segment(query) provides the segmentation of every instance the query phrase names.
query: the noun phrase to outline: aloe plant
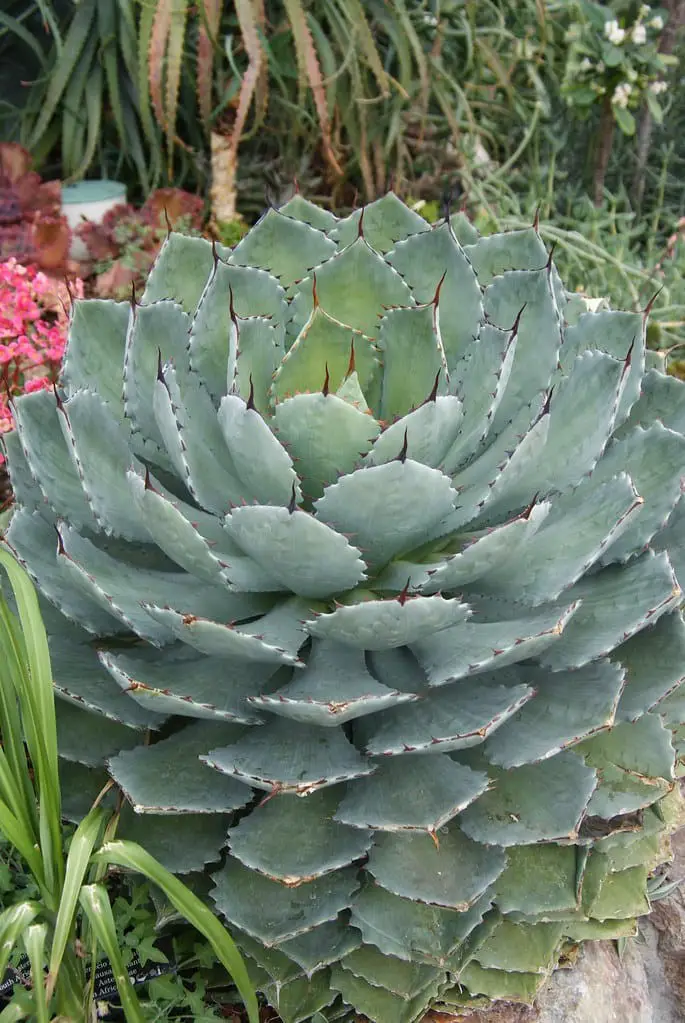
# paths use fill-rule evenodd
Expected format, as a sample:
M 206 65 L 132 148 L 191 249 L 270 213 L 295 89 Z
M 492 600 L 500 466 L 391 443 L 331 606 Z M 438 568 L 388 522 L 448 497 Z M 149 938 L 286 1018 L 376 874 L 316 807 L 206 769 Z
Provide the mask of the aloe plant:
M 88 301 L 75 304 L 61 387 L 16 400 L 17 431 L 5 439 L 17 507 L 5 539 L 44 594 L 58 709 L 63 784 L 73 791 L 71 813 L 111 775 L 130 801 L 118 835 L 141 840 L 169 869 L 181 874 L 210 870 L 213 902 L 250 962 L 252 980 L 287 1023 L 357 1011 L 380 1023 L 417 1020 L 428 1006 L 454 1007 L 483 997 L 530 1001 L 570 943 L 634 933 L 636 916 L 648 910 L 647 883 L 683 813 L 676 783 L 684 745 L 685 626 L 681 616 L 685 399 L 682 383 L 651 367 L 644 343 L 647 314 L 595 309 L 565 291 L 536 228 L 480 238 L 460 214 L 431 226 L 391 194 L 341 220 L 298 197 L 267 213 L 232 250 L 170 233 L 138 302 Z

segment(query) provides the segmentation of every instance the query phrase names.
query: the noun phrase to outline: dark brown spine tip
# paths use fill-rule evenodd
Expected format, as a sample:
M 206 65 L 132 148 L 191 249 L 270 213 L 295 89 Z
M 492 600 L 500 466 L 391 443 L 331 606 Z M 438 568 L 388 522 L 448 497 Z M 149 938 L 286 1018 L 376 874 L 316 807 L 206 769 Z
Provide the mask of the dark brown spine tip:
M 535 212 L 532 227 L 537 234 L 539 232 L 540 212 L 540 204 L 536 208 Z
M 52 386 L 55 399 L 58 410 L 63 411 L 64 407 L 62 400 L 60 397 L 56 384 L 53 382 Z
M 546 265 L 547 272 L 551 272 L 552 267 L 553 263 L 553 258 L 556 247 L 556 242 L 554 242 L 551 247 L 548 255 L 548 259 Z
M 409 597 L 409 589 L 411 581 L 411 578 L 408 578 L 404 588 L 398 595 L 396 599 L 403 607 Z
M 294 194 L 297 195 L 300 193 L 300 188 L 298 179 L 295 175 L 293 178 Z
M 525 310 L 527 304 L 525 302 L 517 314 L 514 322 L 511 328 L 510 332 L 513 336 L 517 336 L 519 328 L 522 315 Z
M 248 399 L 245 407 L 249 410 L 257 410 L 254 402 L 254 391 L 253 378 L 251 373 L 250 376 L 250 389 Z
M 162 357 L 161 350 L 162 349 L 158 348 L 157 373 L 157 380 L 166 386 L 166 382 L 163 370 Z
M 131 287 L 130 304 L 133 311 L 135 312 L 137 305 L 137 298 L 136 293 L 135 282 L 131 281 Z
M 215 271 L 219 261 L 219 256 L 217 247 L 217 243 L 215 238 L 213 238 L 211 243 L 212 247 L 212 252 L 213 264 Z
M 531 514 L 537 503 L 539 496 L 539 491 L 533 497 L 530 503 L 526 509 L 522 512 L 520 517 L 525 520 L 529 519 Z
M 432 304 L 437 306 L 439 302 L 440 293 L 447 274 L 447 270 L 446 269 L 437 285 L 432 301 Z
M 540 418 L 549 413 L 551 405 L 552 396 L 554 391 L 554 386 L 550 388 L 548 393 L 544 404 L 540 414 Z
M 408 431 L 409 430 L 405 429 L 404 439 L 402 448 L 398 455 L 396 460 L 400 461 L 401 463 L 405 462 L 407 457 L 408 443 Z
M 313 308 L 316 309 L 319 307 L 319 299 L 318 295 L 316 274 L 314 272 L 312 275 L 312 290 Z
M 445 221 L 449 224 L 452 214 L 452 209 L 456 201 L 459 199 L 461 190 L 458 182 L 455 182 L 443 191 L 441 199 L 441 213 Z
M 54 526 L 57 536 L 58 546 L 57 551 L 58 555 L 66 555 L 66 551 L 64 546 L 62 537 L 59 529 L 57 525 Z
M 232 286 L 229 283 L 229 314 L 232 321 L 235 322 L 237 317 L 236 316 L 234 301 L 234 295 Z
M 324 396 L 328 396 L 330 389 L 330 377 L 328 363 L 326 363 L 325 368 L 325 376 L 324 383 L 322 389 L 322 393 Z
M 358 225 L 358 232 L 357 237 L 364 239 L 363 220 L 364 222 L 365 207 L 362 207 L 360 214 Z
M 649 316 L 654 305 L 656 300 L 663 290 L 663 286 L 659 288 L 648 302 L 643 312 L 643 316 L 645 319 Z
M 637 339 L 638 338 L 634 337 L 631 343 L 624 361 L 624 372 L 627 372 L 631 365 L 635 346 Z
M 441 371 L 442 370 L 437 371 L 433 387 L 429 395 L 426 399 L 425 404 L 436 401 Z
M 172 224 L 171 224 L 166 206 L 163 209 L 164 216 L 167 232 L 167 239 L 173 231 Z
M 150 477 L 149 468 L 145 465 L 144 488 L 146 490 L 153 490 L 153 488 L 150 481 Z
M 296 491 L 296 485 L 293 483 L 291 497 L 288 507 L 288 512 L 292 515 L 297 508 Z
M 354 340 L 352 340 L 351 343 L 350 357 L 346 373 L 345 379 L 349 378 L 356 370 Z

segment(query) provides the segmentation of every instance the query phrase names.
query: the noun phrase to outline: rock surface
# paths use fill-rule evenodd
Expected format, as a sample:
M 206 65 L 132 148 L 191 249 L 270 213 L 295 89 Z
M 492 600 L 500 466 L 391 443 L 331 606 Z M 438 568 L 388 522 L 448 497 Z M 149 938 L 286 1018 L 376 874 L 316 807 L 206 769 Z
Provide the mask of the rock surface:
M 540 993 L 534 1007 L 503 1003 L 488 1010 L 471 1010 L 455 1016 L 434 1013 L 429 1016 L 430 1023 L 568 1023 L 685 1023 L 685 884 L 666 898 L 655 903 L 651 915 L 640 920 L 639 937 L 628 941 L 620 960 L 614 942 L 591 942 L 587 943 L 573 968 L 557 970 Z M 674 859 L 667 876 L 674 881 L 685 878 L 685 829 L 672 838 Z

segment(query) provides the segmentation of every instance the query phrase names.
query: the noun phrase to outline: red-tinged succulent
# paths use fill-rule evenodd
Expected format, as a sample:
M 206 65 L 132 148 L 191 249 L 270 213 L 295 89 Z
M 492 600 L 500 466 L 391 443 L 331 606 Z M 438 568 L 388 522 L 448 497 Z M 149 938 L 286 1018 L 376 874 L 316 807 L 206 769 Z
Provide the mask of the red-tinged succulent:
M 132 284 L 144 286 L 145 279 L 166 236 L 170 225 L 189 234 L 200 232 L 204 218 L 204 203 L 201 198 L 179 188 L 161 188 L 152 192 L 141 208 L 137 210 L 129 204 L 120 204 L 108 212 L 100 223 L 85 221 L 77 230 L 78 235 L 87 247 L 90 257 L 95 261 L 97 274 L 95 289 L 97 295 L 122 299 L 130 294 Z
M 62 270 L 67 262 L 71 236 L 67 221 L 61 214 L 61 186 L 59 181 L 42 182 L 39 174 L 31 169 L 31 155 L 18 143 L 0 143 L 0 261 L 13 257 L 25 264 L 36 264 L 45 270 L 53 272 Z

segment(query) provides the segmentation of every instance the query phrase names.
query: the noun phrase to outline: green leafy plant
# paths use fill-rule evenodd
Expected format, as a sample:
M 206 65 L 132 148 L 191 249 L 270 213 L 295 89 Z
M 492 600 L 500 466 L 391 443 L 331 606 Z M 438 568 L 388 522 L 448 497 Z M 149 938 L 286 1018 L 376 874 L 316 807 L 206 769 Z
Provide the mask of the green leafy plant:
M 670 65 L 677 63 L 676 59 L 659 52 L 660 37 L 667 15 L 665 10 L 642 4 L 633 16 L 617 17 L 612 8 L 583 0 L 573 6 L 576 16 L 566 33 L 569 46 L 561 93 L 571 108 L 586 117 L 598 102 L 603 105 L 596 159 L 594 189 L 595 202 L 602 202 L 604 181 L 612 146 L 614 123 L 625 135 L 633 135 L 636 130 L 635 112 L 646 102 L 651 115 L 658 124 L 664 119 L 659 97 L 669 88 L 665 76 Z
M 127 162 L 136 170 L 141 188 L 147 192 L 162 174 L 162 148 L 160 130 L 146 114 L 137 89 L 139 56 L 136 5 L 130 0 L 116 0 L 103 4 L 95 0 L 83 0 L 77 4 L 63 4 L 50 0 L 41 0 L 39 5 L 42 25 L 38 28 L 21 15 L 0 17 L 1 42 L 11 40 L 14 46 L 27 46 L 37 69 L 21 102 L 20 117 L 20 139 L 32 152 L 40 165 L 57 147 L 65 179 L 76 180 L 82 177 L 96 164 L 115 173 L 104 176 L 115 176 Z
M 379 1023 L 411 1023 L 431 1005 L 452 1010 L 483 998 L 530 1001 L 562 955 L 582 940 L 631 934 L 649 904 L 647 884 L 683 814 L 677 779 L 685 750 L 682 615 L 685 429 L 683 384 L 652 367 L 645 341 L 646 313 L 597 309 L 566 291 L 536 226 L 482 238 L 461 213 L 432 226 L 391 194 L 340 220 L 298 196 L 266 214 L 232 250 L 172 233 L 165 241 L 138 305 L 93 300 L 75 306 L 60 390 L 17 399 L 17 433 L 5 437 L 17 505 L 5 540 L 56 608 L 48 623 L 58 701 L 59 754 L 86 791 L 112 777 L 129 799 L 117 832 L 125 841 L 144 835 L 148 849 L 175 873 L 208 870 L 215 910 L 229 921 L 255 984 L 286 1023 L 356 1011 Z
M 618 306 L 638 312 L 649 306 L 650 312 L 646 335 L 649 346 L 664 353 L 669 371 L 676 370 L 685 322 L 685 250 L 683 246 L 683 226 L 678 222 L 668 224 L 668 208 L 662 203 L 648 220 L 641 219 L 624 189 L 615 194 L 606 193 L 603 207 L 596 207 L 580 185 L 568 183 L 566 173 L 553 161 L 545 168 L 520 170 L 509 183 L 492 177 L 481 182 L 473 176 L 468 178 L 469 214 L 476 228 L 485 234 L 511 230 L 526 230 L 533 220 L 539 221 L 539 233 L 548 246 L 554 246 L 556 263 L 569 290 L 597 301 L 609 299 Z
M 265 164 L 272 163 L 287 183 L 308 162 L 327 196 L 341 206 L 351 205 L 356 188 L 371 200 L 394 181 L 397 188 L 417 183 L 423 196 L 437 177 L 454 169 L 480 140 L 495 158 L 527 147 L 542 117 L 549 113 L 554 24 L 540 0 L 425 3 L 421 0 L 336 0 L 334 4 L 267 3 L 251 0 L 225 4 L 210 0 L 192 6 L 185 0 L 116 0 L 104 9 L 94 0 L 75 4 L 46 0 L 41 3 L 44 24 L 13 0 L 6 14 L 0 11 L 0 45 L 11 51 L 20 47 L 32 81 L 17 104 L 12 87 L 11 121 L 40 163 L 56 157 L 66 177 L 77 178 L 98 168 L 103 176 L 120 177 L 134 172 L 144 194 L 162 182 L 206 188 L 211 168 L 213 221 L 228 222 L 236 217 L 236 187 L 243 194 L 256 174 L 257 206 L 263 206 Z
M 244 999 L 252 1023 L 256 1021 L 256 1002 L 241 959 L 229 936 L 200 900 L 137 844 L 114 840 L 118 816 L 99 807 L 104 791 L 70 836 L 63 831 L 55 706 L 49 652 L 38 601 L 30 580 L 5 549 L 0 555 L 18 610 L 18 621 L 4 597 L 0 597 L 0 643 L 4 665 L 0 680 L 0 729 L 3 739 L 0 755 L 0 829 L 13 855 L 15 873 L 18 860 L 25 870 L 21 901 L 11 897 L 0 915 L 0 979 L 4 976 L 12 951 L 23 947 L 30 962 L 31 989 L 16 988 L 11 1002 L 3 1012 L 3 1019 L 48 1021 L 55 1015 L 77 1022 L 91 1018 L 96 952 L 101 948 L 112 967 L 125 1016 L 129 1023 L 137 1023 L 145 1018 L 123 962 L 105 880 L 110 865 L 143 874 L 165 893 L 176 908 L 208 939 L 217 958 L 230 971 Z M 92 968 L 89 982 L 85 964 Z
M 664 14 L 645 5 L 641 6 L 636 18 L 624 27 L 609 8 L 585 2 L 578 9 L 582 19 L 573 23 L 566 36 L 570 43 L 562 92 L 570 106 L 586 111 L 608 95 L 615 121 L 624 134 L 634 135 L 636 124 L 631 110 L 636 110 L 646 100 L 657 123 L 662 123 L 663 113 L 657 97 L 668 89 L 664 76 L 670 63 L 658 50 L 659 36 L 665 25 Z

